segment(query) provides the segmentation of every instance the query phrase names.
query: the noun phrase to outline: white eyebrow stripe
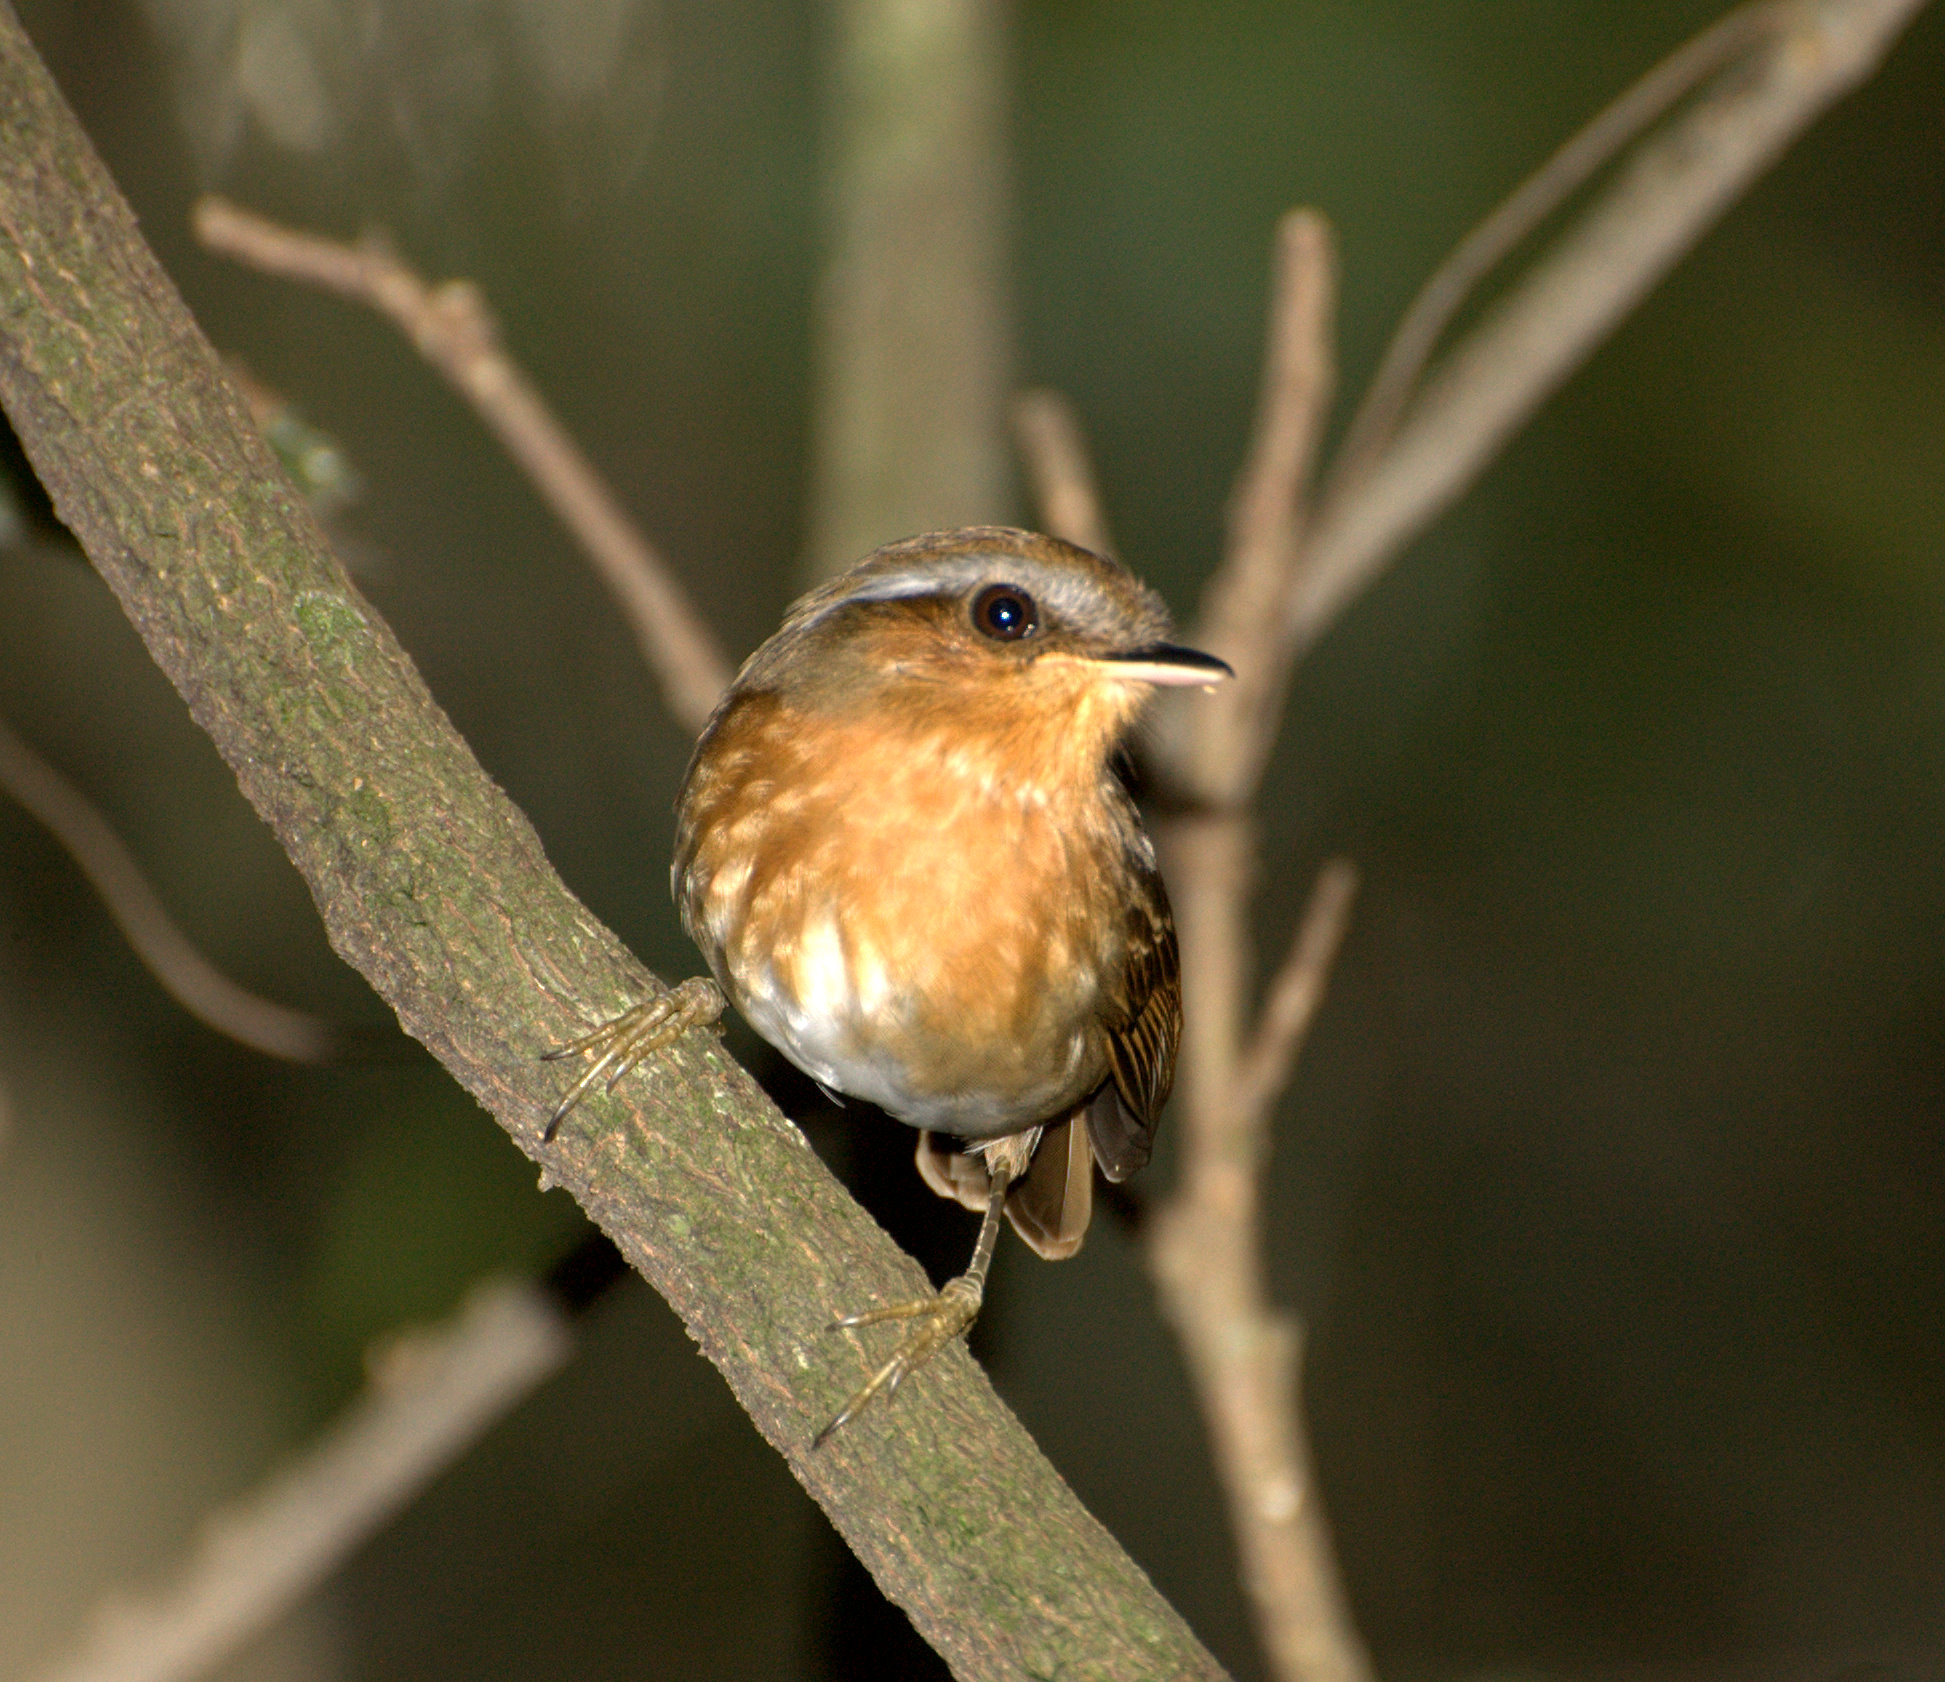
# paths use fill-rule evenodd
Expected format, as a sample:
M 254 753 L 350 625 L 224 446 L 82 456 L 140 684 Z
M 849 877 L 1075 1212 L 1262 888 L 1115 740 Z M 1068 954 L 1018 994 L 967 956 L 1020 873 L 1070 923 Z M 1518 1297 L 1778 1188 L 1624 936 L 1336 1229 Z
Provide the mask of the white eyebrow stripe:
M 967 557 L 968 564 L 946 567 L 935 564 L 926 570 L 894 573 L 870 580 L 844 596 L 835 606 L 845 602 L 900 599 L 912 597 L 954 594 L 993 571 L 992 557 Z
M 1097 582 L 1032 558 L 983 549 L 946 557 L 932 554 L 878 576 L 850 581 L 842 592 L 819 602 L 795 629 L 807 630 L 848 606 L 930 598 L 945 600 L 967 596 L 978 585 L 1008 584 L 1029 593 L 1041 607 L 1043 626 L 1107 640 L 1132 640 L 1135 644 L 1163 640 L 1171 633 L 1167 615 L 1158 598 L 1131 581 L 1132 603 L 1104 603 Z

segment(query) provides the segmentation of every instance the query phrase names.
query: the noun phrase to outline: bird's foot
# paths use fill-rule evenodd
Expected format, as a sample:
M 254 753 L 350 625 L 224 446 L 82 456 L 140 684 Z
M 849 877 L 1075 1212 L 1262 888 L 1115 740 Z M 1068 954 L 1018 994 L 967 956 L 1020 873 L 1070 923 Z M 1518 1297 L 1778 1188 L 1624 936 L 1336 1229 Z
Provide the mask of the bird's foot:
M 964 1334 L 976 1320 L 983 1299 L 983 1281 L 969 1273 L 948 1281 L 936 1296 L 841 1317 L 834 1321 L 831 1329 L 846 1329 L 896 1320 L 920 1321 L 892 1356 L 813 1439 L 812 1448 L 820 1448 L 838 1429 L 858 1415 L 881 1390 L 889 1400 L 904 1379 L 950 1342 Z
M 610 1091 L 629 1070 L 694 1027 L 716 1024 L 726 1008 L 726 999 L 717 984 L 707 977 L 693 977 L 650 1000 L 646 1000 L 589 1033 L 545 1055 L 545 1060 L 556 1061 L 580 1054 L 593 1057 L 593 1062 L 555 1108 L 542 1137 L 550 1142 L 561 1123 L 598 1082 Z

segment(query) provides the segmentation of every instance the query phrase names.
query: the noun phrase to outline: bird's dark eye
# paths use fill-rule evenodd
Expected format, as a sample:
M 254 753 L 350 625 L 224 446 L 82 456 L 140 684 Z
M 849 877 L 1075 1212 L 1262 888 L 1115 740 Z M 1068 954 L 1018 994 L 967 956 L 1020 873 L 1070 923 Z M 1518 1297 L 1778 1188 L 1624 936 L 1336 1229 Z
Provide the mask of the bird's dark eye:
M 1032 598 L 1021 589 L 1008 584 L 995 584 L 984 588 L 973 601 L 972 608 L 973 623 L 981 633 L 996 640 L 1013 641 L 1026 636 L 1037 628 L 1037 612 Z

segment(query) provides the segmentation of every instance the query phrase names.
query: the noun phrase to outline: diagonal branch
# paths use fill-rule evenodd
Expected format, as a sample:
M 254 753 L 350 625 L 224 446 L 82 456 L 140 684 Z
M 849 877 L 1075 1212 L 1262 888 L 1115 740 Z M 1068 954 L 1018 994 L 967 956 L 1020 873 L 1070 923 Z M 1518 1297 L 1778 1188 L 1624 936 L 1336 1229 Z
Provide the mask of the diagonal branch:
M 194 227 L 203 244 L 263 272 L 313 285 L 367 305 L 395 322 L 418 350 L 478 412 L 576 539 L 627 619 L 673 717 L 690 731 L 700 731 L 732 674 L 729 662 L 667 563 L 624 512 L 607 485 L 500 343 L 497 326 L 478 288 L 460 279 L 431 287 L 377 239 L 348 245 L 278 225 L 212 195 L 195 206 Z
M 1290 659 L 1299 659 L 1361 590 L 1468 487 L 1505 441 L 1595 349 L 1716 221 L 1823 111 L 1870 76 L 1926 0 L 1788 0 L 1771 25 L 1766 8 L 1756 8 L 1746 39 L 1739 25 L 1716 40 L 1700 67 L 1716 68 L 1715 47 L 1732 48 L 1710 88 L 1640 145 L 1618 174 L 1507 297 L 1438 364 L 1400 414 L 1394 434 L 1370 463 L 1336 479 L 1313 520 L 1282 611 Z
M 207 1518 L 198 1542 L 172 1583 L 138 1600 L 107 1601 L 74 1646 L 40 1673 L 36 1682 L 188 1682 L 219 1664 L 314 1593 L 352 1554 L 515 1405 L 563 1365 L 572 1347 L 566 1327 L 547 1299 L 529 1285 L 497 1282 L 477 1288 L 451 1323 L 396 1339 L 379 1353 L 367 1391 L 296 1459 L 243 1499 Z
M 1726 15 L 1670 54 L 1574 135 L 1459 243 L 1422 287 L 1398 325 L 1348 427 L 1332 468 L 1333 481 L 1354 478 L 1387 444 L 1441 336 L 1472 291 L 1601 168 L 1704 81 L 1757 44 L 1788 29 L 1797 8 L 1795 0 L 1753 0 Z
M 863 1417 L 821 1453 L 809 1452 L 811 1433 L 866 1375 L 864 1352 L 825 1331 L 839 1307 L 912 1298 L 924 1276 L 840 1189 L 794 1129 L 707 1036 L 692 1036 L 612 1095 L 589 1100 L 550 1148 L 539 1141 L 560 1080 L 540 1055 L 657 985 L 559 882 L 526 820 L 482 772 L 381 619 L 337 567 L 310 513 L 281 473 L 8 8 L 0 8 L 0 398 L 56 506 L 309 884 L 334 945 L 556 1183 L 565 1186 L 675 1308 L 752 1418 L 881 1584 L 962 1677 L 1217 1678 L 1221 1671 L 1133 1563 L 1067 1489 L 962 1350 L 948 1351 L 913 1379 L 895 1406 Z

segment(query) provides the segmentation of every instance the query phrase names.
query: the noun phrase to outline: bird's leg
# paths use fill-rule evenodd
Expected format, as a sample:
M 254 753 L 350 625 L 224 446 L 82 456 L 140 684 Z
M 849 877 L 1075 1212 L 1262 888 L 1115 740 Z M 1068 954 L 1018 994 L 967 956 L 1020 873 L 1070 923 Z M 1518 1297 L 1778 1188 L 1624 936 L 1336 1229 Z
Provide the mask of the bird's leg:
M 715 982 L 707 977 L 693 977 L 651 999 L 646 1000 L 580 1038 L 545 1055 L 545 1060 L 556 1061 L 579 1054 L 593 1056 L 593 1062 L 555 1108 L 542 1139 L 550 1142 L 563 1120 L 599 1081 L 607 1091 L 643 1059 L 675 1041 L 691 1028 L 717 1023 L 726 1008 L 726 999 Z
M 972 1326 L 981 1308 L 985 1281 L 992 1260 L 1012 1173 L 1005 1166 L 991 1174 L 987 1204 L 972 1260 L 963 1274 L 948 1281 L 936 1295 L 837 1318 L 831 1329 L 853 1328 L 896 1320 L 920 1321 L 891 1357 L 813 1438 L 812 1449 L 821 1447 L 838 1429 L 860 1413 L 881 1390 L 889 1399 L 908 1375 Z

